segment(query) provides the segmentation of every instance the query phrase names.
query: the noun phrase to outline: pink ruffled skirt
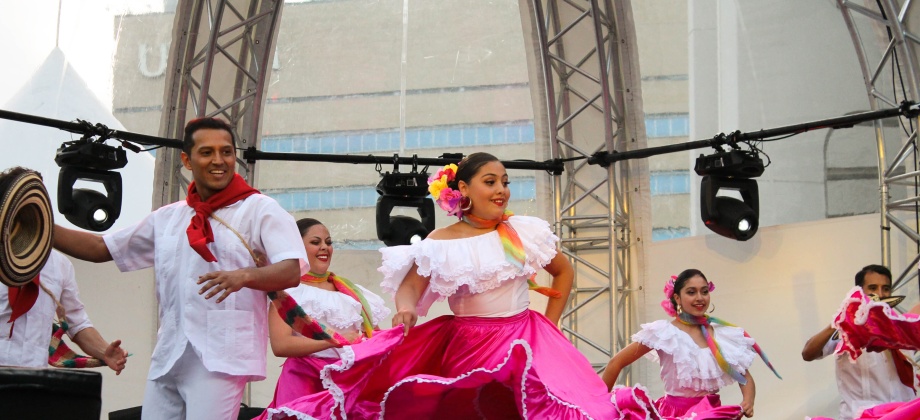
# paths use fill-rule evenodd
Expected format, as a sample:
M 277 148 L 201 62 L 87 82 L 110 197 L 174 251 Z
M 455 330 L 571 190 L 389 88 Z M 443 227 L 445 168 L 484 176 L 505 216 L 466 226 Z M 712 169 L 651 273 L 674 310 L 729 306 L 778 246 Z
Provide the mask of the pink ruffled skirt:
M 740 406 L 736 405 L 722 406 L 719 394 L 708 394 L 710 395 L 690 398 L 667 395 L 655 401 L 655 405 L 658 412 L 662 419 L 683 419 L 706 420 L 735 419 L 741 418 L 742 410 Z
M 266 408 L 272 409 L 306 395 L 318 393 L 324 390 L 320 376 L 322 368 L 339 360 L 334 358 L 321 358 L 309 357 L 296 357 L 288 358 L 283 365 L 276 387 L 272 402 Z M 263 419 L 267 418 L 268 410 L 256 419 Z
M 644 388 L 638 386 L 634 388 L 618 387 L 614 390 L 616 404 L 624 419 L 635 420 L 643 419 L 662 420 L 735 420 L 740 419 L 742 415 L 742 408 L 737 405 L 722 406 L 719 395 L 714 394 L 698 397 L 681 397 L 666 395 L 651 403 L 649 398 Z
M 297 417 L 367 419 L 409 419 L 432 418 L 436 415 L 438 419 L 497 419 L 520 418 L 547 419 L 617 419 L 622 418 L 603 382 L 584 356 L 541 314 L 528 310 L 512 317 L 490 318 L 443 316 L 412 328 L 405 338 L 400 327 L 378 332 L 368 341 L 346 348 L 341 361 L 324 367 L 320 374 L 325 391 L 306 395 L 268 410 L 269 418 Z
M 920 399 L 916 399 L 908 402 L 894 402 L 882 404 L 876 406 L 865 410 L 855 420 L 915 420 L 920 419 Z M 809 420 L 832 420 L 834 419 L 823 417 L 810 417 Z

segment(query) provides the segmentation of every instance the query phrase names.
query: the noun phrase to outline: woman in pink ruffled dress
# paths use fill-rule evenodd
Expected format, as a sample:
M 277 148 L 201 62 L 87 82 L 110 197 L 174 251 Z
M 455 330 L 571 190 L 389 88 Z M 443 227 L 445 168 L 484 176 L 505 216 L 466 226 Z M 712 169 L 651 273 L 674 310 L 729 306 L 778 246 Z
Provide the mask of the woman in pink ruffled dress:
M 654 349 L 661 364 L 661 375 L 666 395 L 647 408 L 651 419 L 735 419 L 754 416 L 755 384 L 748 370 L 758 352 L 768 366 L 772 367 L 755 342 L 744 330 L 706 314 L 710 306 L 710 294 L 715 288 L 698 269 L 688 269 L 671 279 L 665 286 L 665 298 L 660 305 L 674 320 L 660 320 L 642 325 L 641 330 L 632 336 L 633 342 L 612 358 L 602 376 L 608 387 L 613 387 L 621 370 Z M 743 396 L 740 405 L 722 405 L 718 392 L 721 388 L 738 381 Z M 622 394 L 637 394 L 644 397 L 644 391 L 638 386 L 635 390 L 626 388 L 615 389 L 619 401 L 630 400 Z
M 306 218 L 297 221 L 312 271 L 301 278 L 301 285 L 285 290 L 310 317 L 335 330 L 352 342 L 361 336 L 371 337 L 379 322 L 389 316 L 390 312 L 383 299 L 365 288 L 329 271 L 334 251 L 332 239 L 328 229 L 316 219 Z M 348 349 L 335 349 L 329 341 L 310 338 L 297 333 L 280 317 L 273 303 L 269 313 L 269 332 L 271 349 L 276 356 L 287 357 L 277 384 L 273 400 L 268 406 L 269 410 L 303 396 L 324 391 L 320 373 L 324 366 L 339 361 L 339 353 Z M 267 410 L 261 418 L 269 415 Z
M 441 207 L 462 220 L 435 231 L 417 244 L 382 249 L 383 288 L 395 293 L 397 312 L 393 319 L 394 328 L 375 334 L 372 339 L 349 347 L 350 355 L 322 370 L 326 392 L 303 397 L 277 409 L 278 417 L 365 419 L 480 419 L 621 419 L 605 385 L 584 356 L 556 328 L 573 281 L 573 270 L 565 257 L 556 249 L 558 239 L 545 221 L 538 218 L 512 215 L 505 211 L 510 197 L 508 176 L 503 165 L 492 155 L 475 152 L 456 165 L 448 165 L 429 180 L 431 193 Z M 416 326 L 419 316 L 424 316 L 431 303 L 446 298 L 453 313 Z M 556 296 L 550 299 L 545 315 L 529 310 L 529 289 Z M 542 268 L 552 276 L 552 289 L 536 287 L 531 278 Z

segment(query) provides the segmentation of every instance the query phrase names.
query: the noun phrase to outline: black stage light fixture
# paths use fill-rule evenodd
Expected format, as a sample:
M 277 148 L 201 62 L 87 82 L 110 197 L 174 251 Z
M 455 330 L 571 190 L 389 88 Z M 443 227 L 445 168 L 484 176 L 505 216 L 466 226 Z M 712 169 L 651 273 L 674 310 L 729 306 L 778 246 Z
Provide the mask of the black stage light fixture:
M 428 198 L 427 173 L 413 173 L 386 172 L 376 188 L 379 195 L 376 206 L 376 225 L 378 238 L 388 246 L 407 245 L 425 238 L 435 228 L 435 221 L 434 202 Z M 419 215 L 420 219 L 402 215 L 390 215 L 394 207 L 404 207 L 415 208 Z
M 756 233 L 759 226 L 759 198 L 757 182 L 751 178 L 759 176 L 764 172 L 763 162 L 755 152 L 751 151 L 732 150 L 727 152 L 721 152 L 708 156 L 700 155 L 696 162 L 695 172 L 703 176 L 700 191 L 700 199 L 701 217 L 707 228 L 722 236 L 741 241 L 750 240 Z M 717 195 L 722 189 L 738 191 L 742 199 Z
M 79 227 L 94 231 L 103 231 L 109 229 L 120 215 L 122 200 L 122 184 L 120 174 L 111 170 L 123 168 L 127 163 L 126 151 L 121 147 L 110 146 L 100 142 L 94 142 L 84 139 L 75 142 L 63 144 L 57 151 L 55 161 L 61 168 L 58 180 L 58 209 L 68 221 Z M 104 187 L 106 194 L 91 189 L 73 188 L 77 180 L 99 183 Z

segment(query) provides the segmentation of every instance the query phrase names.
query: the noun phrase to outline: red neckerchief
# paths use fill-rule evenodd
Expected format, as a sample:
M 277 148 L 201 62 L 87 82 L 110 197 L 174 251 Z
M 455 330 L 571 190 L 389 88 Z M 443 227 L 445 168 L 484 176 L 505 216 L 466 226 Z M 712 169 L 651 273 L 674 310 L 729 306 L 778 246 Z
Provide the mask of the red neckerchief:
M 891 354 L 896 370 L 898 376 L 901 383 L 910 388 L 916 393 L 914 386 L 914 372 L 913 365 L 901 351 L 896 349 L 889 350 L 890 355 Z
M 40 275 L 35 277 L 32 281 L 18 287 L 9 287 L 8 296 L 11 309 L 11 315 L 8 322 L 11 324 L 10 333 L 11 338 L 15 320 L 29 311 L 34 305 L 37 300 L 39 292 Z
M 233 178 L 226 188 L 210 196 L 207 200 L 203 201 L 197 191 L 195 181 L 189 185 L 186 203 L 195 210 L 195 214 L 192 218 L 187 231 L 190 246 L 204 259 L 209 262 L 216 262 L 217 260 L 207 247 L 208 243 L 214 242 L 214 237 L 208 219 L 214 211 L 242 200 L 251 195 L 259 193 L 259 191 L 249 186 L 240 175 L 234 174 Z

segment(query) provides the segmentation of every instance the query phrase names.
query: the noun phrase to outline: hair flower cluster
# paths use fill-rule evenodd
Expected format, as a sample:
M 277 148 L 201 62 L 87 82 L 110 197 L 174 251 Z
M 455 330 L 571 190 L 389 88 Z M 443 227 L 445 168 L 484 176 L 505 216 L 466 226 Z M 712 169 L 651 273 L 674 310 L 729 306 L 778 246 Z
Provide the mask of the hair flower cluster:
M 665 285 L 663 290 L 665 297 L 665 299 L 661 301 L 660 305 L 667 314 L 672 317 L 677 317 L 678 315 L 674 306 L 671 301 L 671 299 L 675 292 L 675 283 L 677 279 L 677 276 L 672 275 Z M 714 283 L 707 280 L 709 291 L 710 292 L 714 291 L 715 287 Z
M 450 189 L 447 184 L 451 181 L 454 180 L 458 169 L 457 164 L 449 164 L 445 166 L 435 174 L 428 178 L 429 187 L 427 188 L 435 200 L 440 199 L 440 194 L 445 189 Z
M 672 275 L 666 283 L 663 291 L 665 296 L 665 299 L 661 301 L 661 306 L 668 315 L 672 317 L 676 317 L 677 313 L 671 302 L 671 298 L 674 293 L 675 282 L 678 277 Z
M 449 183 L 455 179 L 458 168 L 456 164 L 451 163 L 445 166 L 435 174 L 428 178 L 428 190 L 438 205 L 450 215 L 462 218 L 461 202 L 462 196 L 460 192 L 450 187 Z

